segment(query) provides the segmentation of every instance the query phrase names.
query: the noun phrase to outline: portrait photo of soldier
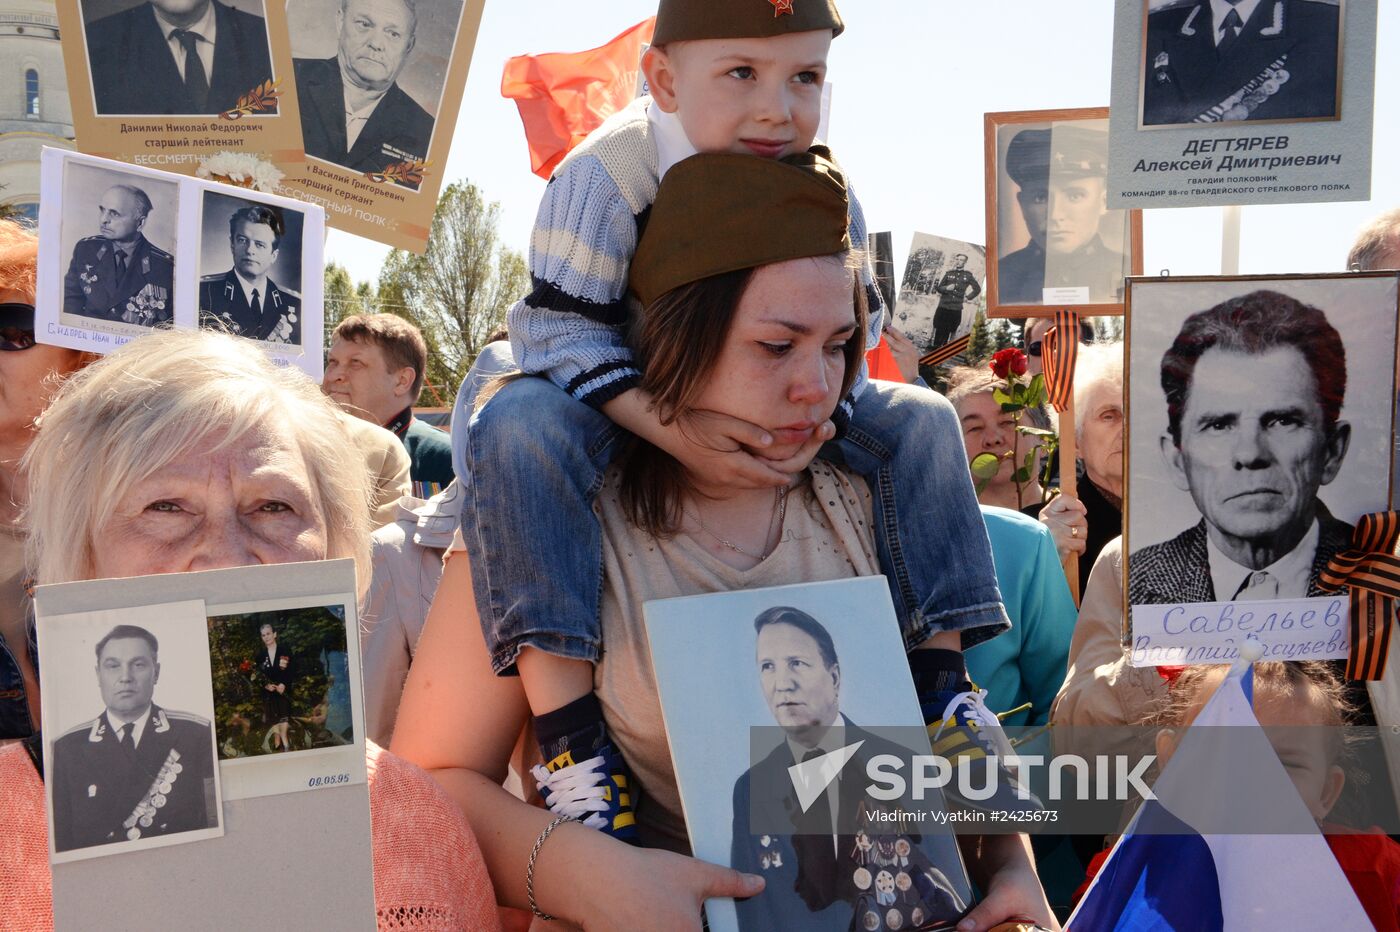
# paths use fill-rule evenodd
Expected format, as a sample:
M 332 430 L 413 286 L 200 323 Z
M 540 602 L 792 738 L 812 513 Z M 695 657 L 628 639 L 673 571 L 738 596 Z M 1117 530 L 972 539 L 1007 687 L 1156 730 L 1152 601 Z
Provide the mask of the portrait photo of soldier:
M 61 238 L 68 261 L 63 286 L 62 313 L 84 318 L 146 327 L 169 326 L 174 312 L 174 250 L 178 189 L 173 182 L 86 165 L 71 164 L 66 168 Z
M 59 853 L 198 832 L 202 838 L 216 833 L 222 823 L 215 767 L 214 731 L 208 717 L 160 705 L 154 699 L 162 674 L 162 649 L 156 635 L 146 626 L 119 624 L 108 629 L 94 644 L 96 684 L 103 708 L 93 717 L 64 729 L 52 744 L 48 780 L 51 797 L 54 850 Z M 78 684 L 87 677 L 55 678 L 46 681 L 46 690 L 61 685 L 78 697 Z M 167 668 L 186 659 L 178 652 L 164 661 Z
M 1388 309 L 1383 295 L 1368 296 L 1365 284 L 1334 283 L 1335 291 L 1254 281 L 1231 282 L 1233 294 L 1222 294 L 1222 284 L 1174 294 L 1183 308 L 1210 306 L 1166 317 L 1177 324 L 1172 335 L 1164 330 L 1133 356 L 1130 494 L 1135 502 L 1129 525 L 1128 587 L 1130 604 L 1166 604 L 1322 597 L 1319 577 L 1333 555 L 1352 546 L 1355 519 L 1386 507 L 1385 478 L 1390 472 L 1390 420 L 1385 402 L 1392 396 L 1396 293 L 1391 279 Z M 1155 310 L 1165 303 L 1160 294 L 1148 300 Z M 1362 306 L 1371 314 L 1369 325 L 1358 317 Z
M 1340 118 L 1341 0 L 1149 0 L 1142 68 L 1141 126 L 1155 126 L 1247 121 L 1296 121 Z
M 857 726 L 841 710 L 842 673 L 835 645 L 828 628 L 806 611 L 788 605 L 762 611 L 753 621 L 756 676 L 774 722 L 784 730 L 784 742 L 737 779 L 733 792 L 734 820 L 731 867 L 765 877 L 763 894 L 735 903 L 741 931 L 821 928 L 917 929 L 936 922 L 956 923 L 968 906 L 947 876 L 920 847 L 922 836 L 910 826 L 874 821 L 861 816 L 877 807 L 867 798 L 868 762 L 878 754 L 908 757 L 909 750 Z M 806 807 L 798 797 L 790 768 L 859 743 L 838 774 Z M 753 832 L 753 818 L 782 820 L 789 831 Z
M 1085 304 L 1119 303 L 1130 264 L 1125 252 L 1131 241 L 1127 211 L 1108 211 L 1106 201 L 1108 139 L 1105 120 L 1000 126 L 998 139 L 1007 139 L 997 175 L 997 305 L 1042 305 L 1045 289 L 1079 289 Z
M 426 161 L 461 6 L 457 0 L 297 0 L 291 7 L 295 78 L 301 107 L 303 136 L 306 154 L 356 172 L 377 173 L 392 165 Z M 418 183 L 399 179 L 398 184 L 417 189 Z
M 912 239 L 897 300 L 893 306 L 892 321 L 914 344 L 922 356 L 970 332 L 981 303 L 986 267 L 985 247 L 956 240 L 917 232 Z
M 198 303 L 200 326 L 271 343 L 300 345 L 302 336 L 301 271 L 301 214 L 265 204 L 206 191 L 202 224 L 201 273 Z
M 262 0 L 82 0 L 86 45 L 96 113 L 101 116 L 216 115 L 237 107 L 240 98 L 274 78 Z M 275 104 L 260 113 L 276 113 Z

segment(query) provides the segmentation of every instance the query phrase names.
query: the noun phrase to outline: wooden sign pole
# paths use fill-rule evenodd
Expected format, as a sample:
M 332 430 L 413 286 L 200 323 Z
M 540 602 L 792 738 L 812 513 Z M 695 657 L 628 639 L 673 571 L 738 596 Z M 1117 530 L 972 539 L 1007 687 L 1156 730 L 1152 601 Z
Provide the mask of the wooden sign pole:
M 1075 410 L 1072 401 L 1059 415 L 1059 441 L 1060 486 L 1061 494 L 1077 498 L 1077 448 L 1075 432 Z M 1080 605 L 1079 555 L 1071 552 L 1062 557 L 1062 565 L 1075 606 Z

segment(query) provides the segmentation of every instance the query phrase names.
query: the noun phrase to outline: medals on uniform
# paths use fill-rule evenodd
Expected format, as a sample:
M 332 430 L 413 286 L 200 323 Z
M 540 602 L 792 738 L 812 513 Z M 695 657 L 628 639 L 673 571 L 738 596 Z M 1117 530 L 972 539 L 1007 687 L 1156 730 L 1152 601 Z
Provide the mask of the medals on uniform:
M 133 841 L 142 837 L 142 829 L 149 829 L 153 824 L 155 816 L 168 803 L 168 797 L 184 768 L 180 761 L 181 756 L 178 750 L 171 749 L 153 781 L 140 801 L 123 823 L 127 839 Z
M 1208 110 L 1194 118 L 1194 122 L 1207 123 L 1226 121 L 1239 121 L 1249 119 L 1255 110 L 1280 90 L 1291 77 L 1290 72 L 1284 67 L 1289 53 L 1284 53 L 1241 88 Z

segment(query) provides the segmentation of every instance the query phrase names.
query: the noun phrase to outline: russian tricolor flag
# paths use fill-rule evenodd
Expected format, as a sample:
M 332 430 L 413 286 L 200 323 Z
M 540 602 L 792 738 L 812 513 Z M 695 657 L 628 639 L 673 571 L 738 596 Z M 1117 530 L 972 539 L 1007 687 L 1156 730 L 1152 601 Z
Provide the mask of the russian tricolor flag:
M 1152 790 L 1158 799 L 1143 804 L 1067 923 L 1068 932 L 1194 932 L 1301 929 L 1366 930 L 1373 927 L 1254 715 L 1237 673 L 1232 672 L 1189 728 Z M 1279 834 L 1207 833 L 1196 828 L 1242 829 L 1263 826 Z

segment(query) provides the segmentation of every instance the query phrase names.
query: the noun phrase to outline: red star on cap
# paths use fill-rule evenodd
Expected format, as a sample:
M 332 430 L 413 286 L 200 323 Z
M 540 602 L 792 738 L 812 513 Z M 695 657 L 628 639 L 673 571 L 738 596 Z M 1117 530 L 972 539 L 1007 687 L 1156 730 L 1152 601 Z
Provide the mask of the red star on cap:
M 783 14 L 794 15 L 793 4 L 794 0 L 768 0 L 773 5 L 775 18 Z

